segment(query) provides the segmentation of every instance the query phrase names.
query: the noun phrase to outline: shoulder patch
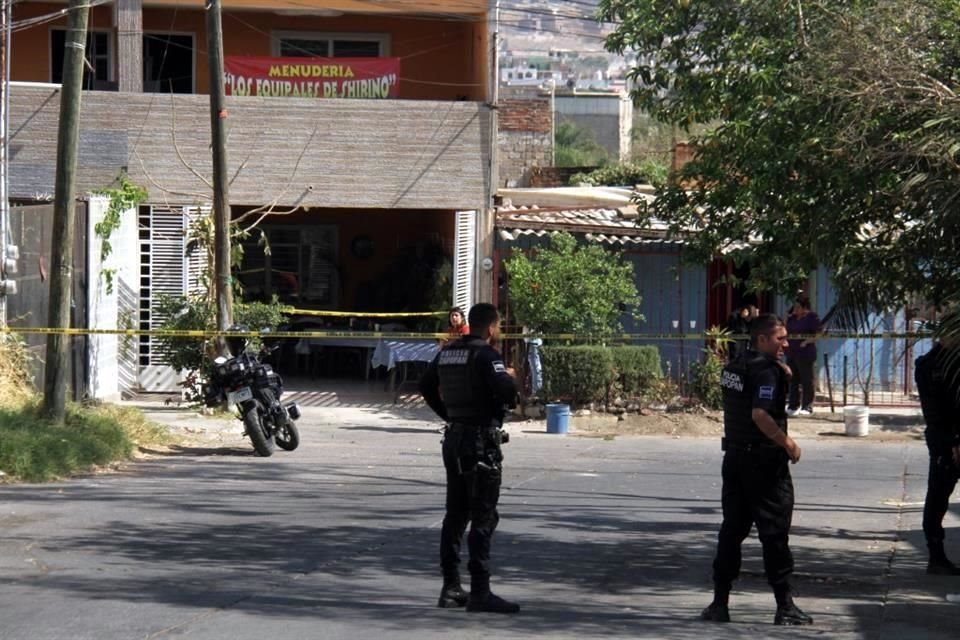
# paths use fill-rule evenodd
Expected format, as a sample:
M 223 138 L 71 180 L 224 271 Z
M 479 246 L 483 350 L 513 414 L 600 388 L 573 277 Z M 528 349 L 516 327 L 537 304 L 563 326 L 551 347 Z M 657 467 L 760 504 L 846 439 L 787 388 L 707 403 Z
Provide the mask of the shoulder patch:
M 506 368 L 503 362 L 498 360 L 499 361 L 493 361 L 492 366 L 493 364 L 493 369 L 495 373 L 506 373 Z
M 758 398 L 761 399 L 771 400 L 774 398 L 775 386 L 760 386 L 758 389 Z

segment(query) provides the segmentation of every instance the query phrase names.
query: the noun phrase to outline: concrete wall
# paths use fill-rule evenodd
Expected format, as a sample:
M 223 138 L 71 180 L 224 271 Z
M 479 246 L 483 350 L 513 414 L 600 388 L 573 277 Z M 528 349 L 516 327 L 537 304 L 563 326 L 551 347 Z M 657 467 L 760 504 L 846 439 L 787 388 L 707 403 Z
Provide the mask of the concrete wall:
M 490 109 L 481 103 L 390 100 L 336 100 L 281 98 L 235 97 L 227 99 L 228 153 L 231 203 L 257 205 L 275 202 L 283 206 L 402 209 L 478 209 L 490 204 Z M 83 92 L 77 184 L 79 193 L 105 188 L 125 167 L 133 181 L 149 189 L 151 202 L 170 204 L 209 203 L 212 198 L 209 185 L 211 169 L 209 105 L 208 96 L 91 92 Z M 60 93 L 58 85 L 13 84 L 11 92 L 11 142 L 10 195 L 16 199 L 40 199 L 53 194 Z
M 550 97 L 536 92 L 517 92 L 506 92 L 498 106 L 498 126 L 499 178 L 498 187 L 526 187 L 531 185 L 531 173 L 535 168 L 552 166 L 553 160 L 553 126 L 550 107 Z

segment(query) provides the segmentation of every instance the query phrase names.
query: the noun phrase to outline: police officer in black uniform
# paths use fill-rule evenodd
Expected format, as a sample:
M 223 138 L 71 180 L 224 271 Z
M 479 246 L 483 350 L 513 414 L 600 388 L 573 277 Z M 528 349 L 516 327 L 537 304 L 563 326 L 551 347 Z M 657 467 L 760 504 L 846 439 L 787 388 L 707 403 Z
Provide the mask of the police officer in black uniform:
M 790 580 L 793 570 L 793 560 L 788 543 L 794 500 L 793 488 L 788 462 L 797 463 L 801 455 L 800 447 L 787 433 L 786 404 L 790 374 L 789 368 L 781 362 L 787 341 L 784 324 L 774 314 L 764 314 L 755 319 L 750 326 L 751 346 L 727 365 L 722 374 L 725 436 L 723 440 L 722 489 L 723 522 L 719 533 L 717 553 L 713 564 L 715 592 L 713 601 L 700 615 L 705 621 L 730 622 L 728 602 L 732 585 L 739 575 L 741 560 L 741 545 L 755 523 L 762 544 L 765 572 L 775 594 L 777 604 L 774 625 L 809 625 L 814 621 L 795 605 L 792 598 Z
M 960 569 L 947 558 L 944 547 L 944 535 L 943 520 L 949 505 L 949 499 L 955 488 L 960 477 L 960 350 L 957 338 L 943 338 L 928 353 L 916 359 L 915 378 L 926 426 L 925 437 L 930 457 L 928 485 L 923 515 L 923 529 L 929 551 L 927 573 L 935 575 L 960 575 Z
M 501 356 L 491 345 L 499 333 L 500 317 L 494 305 L 480 303 L 471 308 L 468 317 L 470 334 L 444 347 L 421 380 L 420 390 L 428 405 L 447 423 L 442 449 L 447 480 L 446 511 L 441 533 L 440 554 L 444 581 L 438 605 L 445 608 L 466 606 L 468 611 L 504 613 L 517 613 L 520 607 L 495 595 L 490 591 L 490 542 L 499 520 L 497 509 L 501 482 L 502 459 L 501 443 L 506 442 L 507 434 L 501 430 L 506 407 L 516 406 L 517 390 L 513 371 L 505 367 Z M 468 523 L 472 523 L 468 541 L 471 587 L 469 597 L 461 587 L 459 569 L 461 542 Z

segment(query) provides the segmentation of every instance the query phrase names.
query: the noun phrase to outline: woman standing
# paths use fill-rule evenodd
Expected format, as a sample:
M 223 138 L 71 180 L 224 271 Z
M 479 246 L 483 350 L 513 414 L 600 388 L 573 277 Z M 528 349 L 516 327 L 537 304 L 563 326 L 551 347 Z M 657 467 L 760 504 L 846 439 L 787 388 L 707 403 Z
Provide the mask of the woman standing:
M 469 327 L 465 319 L 463 311 L 458 307 L 452 307 L 448 314 L 448 327 L 447 331 L 448 335 L 451 339 L 456 339 L 462 336 L 469 334 Z
M 814 371 L 817 357 L 816 343 L 813 337 L 790 339 L 787 354 L 787 363 L 793 373 L 790 384 L 788 411 L 788 416 L 812 416 L 815 393 Z M 812 311 L 809 297 L 803 295 L 798 297 L 786 321 L 788 336 L 814 336 L 822 331 L 821 321 L 816 313 Z

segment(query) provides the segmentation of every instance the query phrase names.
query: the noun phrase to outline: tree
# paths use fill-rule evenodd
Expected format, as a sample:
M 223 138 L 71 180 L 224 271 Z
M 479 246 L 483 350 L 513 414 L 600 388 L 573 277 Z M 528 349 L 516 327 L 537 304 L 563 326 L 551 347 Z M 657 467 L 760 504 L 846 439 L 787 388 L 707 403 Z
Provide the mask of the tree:
M 624 311 L 636 310 L 640 300 L 634 281 L 633 264 L 623 261 L 619 255 L 607 251 L 595 243 L 578 247 L 574 237 L 566 233 L 555 233 L 550 236 L 550 247 L 539 249 L 531 258 L 518 253 L 505 262 L 508 278 L 508 293 L 515 321 L 542 333 L 568 333 L 609 334 L 621 329 L 619 319 Z
M 558 123 L 555 133 L 555 165 L 559 167 L 575 167 L 598 166 L 603 164 L 607 161 L 608 155 L 606 150 L 594 140 L 591 132 L 568 121 Z
M 919 296 L 939 306 L 957 297 L 960 268 L 960 110 L 960 4 L 952 0 L 765 0 L 709 2 L 694 0 L 603 0 L 599 13 L 604 20 L 621 22 L 606 42 L 612 52 L 636 51 L 638 63 L 629 74 L 638 82 L 633 97 L 658 120 L 685 128 L 715 121 L 719 123 L 693 139 L 698 155 L 663 188 L 650 214 L 666 221 L 675 235 L 685 234 L 690 244 L 686 255 L 702 263 L 722 252 L 739 262 L 752 262 L 751 288 L 793 292 L 820 263 L 830 267 L 842 299 L 859 308 L 896 308 Z

